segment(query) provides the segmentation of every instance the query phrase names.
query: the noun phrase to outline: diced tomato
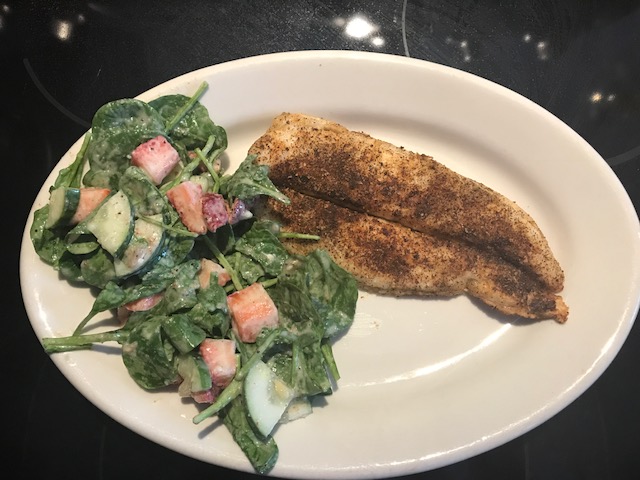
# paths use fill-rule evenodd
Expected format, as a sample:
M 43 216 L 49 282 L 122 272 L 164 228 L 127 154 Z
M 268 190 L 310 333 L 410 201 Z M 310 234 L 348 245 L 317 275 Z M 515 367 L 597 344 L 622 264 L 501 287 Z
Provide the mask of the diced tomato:
M 198 392 L 191 392 L 191 396 L 197 403 L 204 404 L 209 404 L 213 403 L 216 399 L 219 393 L 220 389 L 217 387 L 213 387 L 210 389 Z
M 217 339 L 207 338 L 199 345 L 199 351 L 210 372 L 213 385 L 223 388 L 229 384 L 235 375 L 237 367 L 237 359 L 235 353 L 235 341 L 227 339 Z
M 111 190 L 106 188 L 94 187 L 80 188 L 79 202 L 75 213 L 69 222 L 72 224 L 76 224 L 85 219 L 109 194 Z
M 153 295 L 146 297 L 141 298 L 130 302 L 124 305 L 127 310 L 132 311 L 146 311 L 150 309 L 156 305 L 161 301 L 163 297 L 163 293 L 158 293 Z
M 273 301 L 261 283 L 257 282 L 243 289 L 228 295 L 227 300 L 231 315 L 232 321 L 232 328 L 242 341 L 246 343 L 254 343 L 258 335 L 263 328 L 268 328 L 278 326 L 278 311 Z
M 209 285 L 211 274 L 217 274 L 217 281 L 218 285 L 222 286 L 226 285 L 231 278 L 228 272 L 219 264 L 207 258 L 202 258 L 200 261 L 200 268 L 198 276 L 200 287 L 205 288 Z
M 124 326 L 127 322 L 131 313 L 135 311 L 145 311 L 150 309 L 158 303 L 162 299 L 163 295 L 161 292 L 153 295 L 135 300 L 117 308 L 116 315 L 120 325 Z
M 209 231 L 214 232 L 220 227 L 228 223 L 229 219 L 226 202 L 222 195 L 214 193 L 205 193 L 202 198 L 202 209 L 206 225 Z
M 167 140 L 164 136 L 160 135 L 143 143 L 134 149 L 131 155 L 131 164 L 139 167 L 147 173 L 155 185 L 159 185 L 162 181 L 173 169 L 180 161 L 179 153 Z
M 202 198 L 203 194 L 201 185 L 191 181 L 185 181 L 168 190 L 166 194 L 170 202 L 178 213 L 182 221 L 189 231 L 200 234 L 206 234 L 207 228 L 202 210 Z

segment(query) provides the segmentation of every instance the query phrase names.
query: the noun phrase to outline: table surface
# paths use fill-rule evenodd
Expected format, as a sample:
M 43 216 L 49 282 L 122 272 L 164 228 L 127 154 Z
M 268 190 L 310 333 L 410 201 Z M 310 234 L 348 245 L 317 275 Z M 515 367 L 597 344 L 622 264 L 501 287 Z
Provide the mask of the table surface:
M 8 179 L 20 182 L 18 191 L 3 188 L 11 242 L 1 264 L 11 277 L 5 289 L 5 317 L 2 339 L 4 398 L 2 433 L 6 458 L 19 478 L 90 479 L 217 477 L 247 479 L 256 477 L 197 461 L 159 446 L 120 425 L 91 404 L 72 387 L 41 348 L 24 311 L 18 279 L 18 251 L 29 209 L 46 176 L 71 144 L 85 132 L 96 109 L 109 100 L 136 95 L 168 79 L 199 68 L 249 56 L 291 50 L 351 50 L 374 51 L 432 61 L 476 74 L 520 93 L 556 115 L 595 148 L 621 180 L 637 210 L 640 199 L 640 1 L 575 0 L 431 1 L 415 0 L 287 1 L 76 1 L 58 2 L 9 0 L 0 3 L 0 64 L 1 76 L 0 150 Z M 640 333 L 635 325 L 613 363 L 589 389 L 560 413 L 522 436 L 492 450 L 456 464 L 406 477 L 418 479 L 627 479 L 640 470 L 640 374 Z M 375 35 L 350 30 L 359 20 L 374 27 Z

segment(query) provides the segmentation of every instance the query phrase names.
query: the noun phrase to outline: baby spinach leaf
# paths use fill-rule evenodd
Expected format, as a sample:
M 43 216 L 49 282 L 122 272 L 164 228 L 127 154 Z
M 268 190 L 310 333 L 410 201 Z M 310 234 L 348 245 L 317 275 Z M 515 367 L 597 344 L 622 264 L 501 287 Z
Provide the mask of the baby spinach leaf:
M 213 387 L 209 368 L 201 357 L 191 354 L 182 354 L 177 357 L 176 363 L 179 375 L 183 379 L 178 389 L 178 393 L 182 396 L 186 396 L 194 392 L 199 392 L 209 390 Z
M 277 353 L 268 362 L 284 380 L 295 389 L 299 395 L 331 394 L 331 377 L 337 378 L 338 372 L 329 347 L 325 339 L 337 334 L 350 326 L 353 320 L 357 295 L 355 280 L 334 263 L 327 253 L 321 250 L 317 250 L 305 257 L 291 257 L 286 263 L 276 285 L 268 291 L 278 309 L 281 327 L 286 328 L 294 337 L 291 350 Z
M 277 353 L 266 363 L 274 369 L 275 373 L 295 390 L 298 396 L 328 395 L 332 393 L 332 386 L 325 360 L 321 350 L 321 343 L 317 342 L 303 346 L 294 341 L 291 351 Z
M 119 307 L 127 302 L 127 290 L 115 282 L 112 281 L 107 283 L 99 293 L 95 300 L 89 315 L 92 316 L 100 312 Z
M 119 182 L 119 189 L 128 195 L 136 216 L 150 216 L 168 211 L 166 199 L 160 192 L 147 175 L 139 168 L 135 166 L 130 166 L 124 170 Z
M 333 378 L 336 382 L 340 379 L 340 375 L 335 358 L 333 354 L 333 349 L 329 340 L 325 338 L 321 344 L 321 351 L 325 361 L 328 370 Z
M 282 270 L 284 263 L 290 255 L 272 231 L 270 222 L 262 221 L 257 221 L 252 226 L 245 234 L 236 241 L 234 248 L 237 251 L 255 260 L 264 270 L 268 275 L 277 276 Z
M 81 261 L 80 266 L 80 270 L 83 278 L 89 285 L 101 288 L 105 288 L 106 284 L 115 278 L 115 272 L 113 262 L 110 256 L 102 249 L 96 249 L 93 253 Z
M 68 252 L 64 252 L 61 256 L 57 264 L 57 268 L 61 276 L 71 283 L 79 283 L 84 281 L 80 266 L 80 260 L 74 255 Z
M 294 349 L 298 357 L 296 363 L 301 366 L 294 371 L 294 385 L 303 385 L 304 389 L 301 393 L 305 395 L 314 395 L 321 394 L 328 395 L 332 393 L 332 387 L 324 355 L 322 354 L 321 343 L 318 342 L 310 345 L 303 346 L 300 350 Z
M 105 311 L 118 308 L 128 303 L 139 299 L 148 297 L 163 291 L 174 281 L 173 270 L 167 269 L 164 275 L 159 275 L 144 277 L 139 284 L 121 285 L 115 281 L 110 281 L 106 283 L 95 299 L 90 312 L 81 322 L 76 329 L 76 334 L 84 327 L 89 320 L 99 313 Z M 155 312 L 164 312 L 163 299 L 153 310 Z M 131 317 L 127 325 L 132 324 Z M 148 315 L 144 311 L 143 315 Z
M 215 124 L 211 119 L 207 108 L 198 102 L 191 107 L 171 129 L 169 133 L 173 141 L 180 144 L 187 150 L 204 147 L 209 137 L 213 135 L 215 138 L 214 149 L 227 149 L 227 136 L 224 128 Z M 168 124 L 192 98 L 179 94 L 162 96 L 149 102 L 150 106 L 157 110 Z
M 83 178 L 84 185 L 117 189 L 120 177 L 130 164 L 130 154 L 139 145 L 146 141 L 159 135 L 166 135 L 164 120 L 160 114 L 148 104 L 136 99 L 120 99 L 108 103 L 99 108 L 92 120 L 91 138 L 87 147 L 86 154 L 90 168 Z
M 248 418 L 247 409 L 242 396 L 238 396 L 220 413 L 223 423 L 231 433 L 235 441 L 240 447 L 245 454 L 256 471 L 261 474 L 266 474 L 272 469 L 277 461 L 279 453 L 278 446 L 272 437 L 264 438 L 254 431 Z
M 166 276 L 168 271 L 174 268 L 188 258 L 194 247 L 195 238 L 186 236 L 167 236 L 165 240 L 164 249 L 162 254 L 149 272 L 145 272 L 144 277 Z
M 180 353 L 185 354 L 191 351 L 199 345 L 206 337 L 206 332 L 201 328 L 193 323 L 187 314 L 176 314 L 167 318 L 162 325 L 165 333 L 172 344 Z
M 242 200 L 250 200 L 262 195 L 270 196 L 286 204 L 290 203 L 289 197 L 281 193 L 268 177 L 268 167 L 254 162 L 258 155 L 253 154 L 246 157 L 235 172 L 231 175 L 222 176 L 220 190 L 222 194 L 234 198 L 238 198 Z
M 175 360 L 176 356 L 176 351 L 169 340 L 164 337 L 163 324 L 167 321 L 167 317 L 161 316 L 156 316 L 138 324 L 131 330 L 127 339 L 122 345 L 122 357 L 125 365 L 131 377 L 135 380 L 137 384 L 146 389 L 156 389 L 178 382 L 179 377 Z
M 311 298 L 305 285 L 293 282 L 287 279 L 280 279 L 276 285 L 269 290 L 269 294 L 277 307 L 280 321 L 280 325 L 291 333 L 300 345 L 316 343 L 323 338 L 325 331 L 325 326 L 322 318 L 315 309 Z
M 298 285 L 305 286 L 315 308 L 324 321 L 325 337 L 331 337 L 349 328 L 353 322 L 358 294 L 357 283 L 353 276 L 336 264 L 325 250 L 315 250 L 305 257 L 299 257 L 291 261 L 285 266 L 281 278 L 290 280 Z
M 86 158 L 85 154 L 91 137 L 91 132 L 87 132 L 83 138 L 83 142 L 79 151 L 77 154 L 73 163 L 67 167 L 61 169 L 54 183 L 50 189 L 50 191 L 60 187 L 71 187 L 80 188 L 82 180 L 83 170 L 86 162 Z
M 181 264 L 187 257 L 182 258 L 178 261 L 175 261 L 176 259 L 173 254 L 167 253 L 164 257 L 169 257 L 169 261 L 161 261 L 156 264 L 153 269 L 146 273 L 142 277 L 142 283 L 149 285 L 162 284 L 166 286 L 170 285 L 174 280 L 178 274 Z M 167 251 L 171 251 L 170 247 L 173 245 L 170 244 Z M 193 268 L 191 265 L 189 268 Z
M 226 298 L 226 292 L 223 287 L 212 281 L 209 286 L 205 288 L 199 289 L 196 295 L 198 302 L 190 311 L 189 315 L 193 323 L 201 327 L 212 337 L 225 337 L 229 330 L 231 322 Z
M 242 254 L 239 251 L 231 255 L 230 261 L 232 262 L 234 270 L 238 273 L 247 285 L 254 283 L 265 277 L 265 271 L 259 263 L 252 258 Z
M 275 369 L 277 374 L 287 383 L 294 388 L 299 395 L 329 394 L 331 390 L 331 384 L 321 346 L 325 333 L 325 319 L 319 314 L 309 293 L 307 286 L 303 283 L 293 281 L 289 278 L 280 278 L 277 284 L 269 290 L 270 295 L 278 309 L 281 327 L 286 329 L 291 333 L 292 343 L 292 348 L 278 353 L 272 357 L 268 363 Z
M 192 309 L 198 302 L 196 294 L 199 287 L 199 283 L 197 277 L 197 273 L 200 267 L 200 262 L 197 260 L 190 260 L 181 264 L 174 270 L 175 274 L 174 280 L 165 291 L 164 298 L 165 307 L 169 313 L 177 312 L 183 309 Z
M 30 228 L 30 237 L 35 250 L 39 257 L 48 264 L 52 265 L 54 269 L 58 270 L 58 263 L 61 257 L 66 251 L 66 243 L 60 235 L 58 230 L 45 228 L 45 224 L 47 219 L 49 206 L 47 205 L 34 212 L 33 221 Z

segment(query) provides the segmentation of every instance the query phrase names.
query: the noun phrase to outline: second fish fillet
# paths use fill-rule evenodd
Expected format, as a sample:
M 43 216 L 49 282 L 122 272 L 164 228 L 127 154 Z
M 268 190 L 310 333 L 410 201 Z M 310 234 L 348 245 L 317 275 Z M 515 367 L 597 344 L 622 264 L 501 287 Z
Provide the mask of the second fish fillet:
M 284 239 L 283 244 L 292 253 L 305 254 L 317 247 L 326 250 L 336 262 L 355 277 L 362 289 L 388 295 L 405 296 L 452 296 L 467 294 L 505 314 L 538 320 L 553 319 L 564 324 L 568 315 L 568 308 L 561 297 L 551 292 L 539 280 L 493 253 L 481 250 L 467 242 L 434 236 L 412 230 L 399 224 L 341 207 L 330 202 L 301 194 L 289 189 L 281 189 L 291 200 L 289 206 L 270 199 L 259 205 L 256 211 L 261 218 L 268 218 L 280 224 L 283 231 L 305 233 L 320 236 L 319 240 Z

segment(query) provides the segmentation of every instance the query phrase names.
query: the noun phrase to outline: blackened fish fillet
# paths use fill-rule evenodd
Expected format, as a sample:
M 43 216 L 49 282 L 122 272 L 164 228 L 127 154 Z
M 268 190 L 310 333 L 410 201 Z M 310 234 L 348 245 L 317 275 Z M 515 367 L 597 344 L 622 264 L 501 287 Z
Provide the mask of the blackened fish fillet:
M 501 257 L 534 276 L 550 291 L 556 293 L 563 289 L 564 273 L 552 252 L 545 237 L 532 217 L 514 202 L 497 192 L 480 183 L 455 172 L 428 156 L 415 153 L 374 138 L 364 133 L 349 130 L 341 125 L 325 119 L 296 113 L 283 113 L 275 118 L 265 134 L 256 140 L 248 152 L 258 155 L 257 162 L 269 166 L 271 179 L 279 187 L 286 187 L 313 197 L 322 198 L 342 207 L 391 221 L 420 232 L 470 243 L 485 251 Z

